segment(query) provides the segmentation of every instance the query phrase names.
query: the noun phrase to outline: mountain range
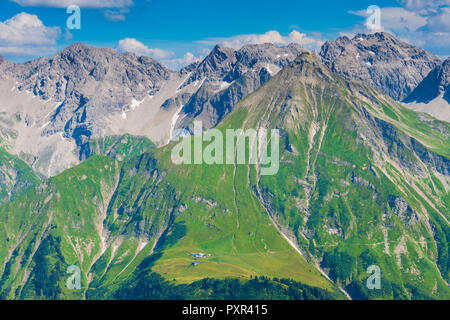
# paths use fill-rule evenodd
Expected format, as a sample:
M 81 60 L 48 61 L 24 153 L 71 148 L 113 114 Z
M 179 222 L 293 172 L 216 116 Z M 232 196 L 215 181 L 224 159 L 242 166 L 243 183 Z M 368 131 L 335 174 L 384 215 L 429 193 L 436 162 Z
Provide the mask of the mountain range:
M 0 59 L 0 295 L 5 299 L 51 299 L 296 298 L 325 299 L 449 299 L 449 282 L 450 130 L 446 117 L 448 102 L 448 61 L 401 41 L 386 32 L 327 41 L 318 55 L 293 44 L 281 47 L 272 44 L 248 45 L 238 50 L 216 46 L 207 57 L 176 72 L 150 58 L 75 43 L 52 58 L 43 58 L 20 64 Z M 256 164 L 176 165 L 170 160 L 178 128 L 193 132 L 193 121 L 201 120 L 205 129 L 277 129 L 280 133 L 280 167 L 277 175 L 261 175 L 261 158 Z M 70 290 L 66 285 L 67 267 L 75 265 L 81 269 L 81 290 Z M 370 290 L 366 285 L 367 269 L 374 264 L 381 269 L 381 290 Z M 201 136 L 186 138 L 194 144 Z M 233 285 L 242 288 L 231 295 Z
M 442 63 L 440 58 L 420 48 L 399 40 L 390 34 L 382 32 L 373 34 L 357 34 L 351 39 L 345 36 L 341 37 L 334 41 L 325 43 L 320 52 L 323 62 L 334 72 L 347 79 L 358 80 L 369 83 L 399 102 L 408 96 L 431 70 Z

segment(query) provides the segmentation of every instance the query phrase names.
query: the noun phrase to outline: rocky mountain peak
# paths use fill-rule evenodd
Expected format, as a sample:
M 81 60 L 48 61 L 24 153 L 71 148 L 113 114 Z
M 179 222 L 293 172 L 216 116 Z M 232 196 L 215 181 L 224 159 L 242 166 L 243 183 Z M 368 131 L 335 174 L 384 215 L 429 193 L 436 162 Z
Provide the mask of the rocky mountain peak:
M 217 67 L 221 65 L 223 63 L 228 60 L 233 60 L 234 56 L 235 50 L 231 48 L 225 48 L 218 45 L 216 45 L 211 51 L 205 59 L 201 62 L 199 67 L 205 66 L 212 67 Z
M 193 82 L 201 79 L 205 77 L 210 77 L 214 75 L 217 78 L 219 78 L 225 74 L 231 67 L 236 61 L 234 49 L 221 47 L 217 44 L 208 55 L 198 66 L 191 76 L 184 85 L 187 85 Z
M 366 40 L 374 40 L 382 42 L 386 41 L 390 41 L 394 43 L 400 43 L 400 42 L 396 37 L 391 34 L 387 32 L 375 32 L 377 33 L 365 34 L 358 34 L 354 36 L 353 40 L 360 38 L 362 38 Z
M 59 104 L 49 115 L 48 123 L 41 133 L 45 136 L 50 136 L 60 132 L 66 138 L 73 138 L 80 149 L 80 159 L 84 158 L 88 153 L 86 146 L 89 137 L 109 130 L 103 123 L 105 117 L 122 112 L 136 101 L 141 101 L 159 91 L 161 87 L 171 76 L 173 72 L 160 63 L 148 57 L 139 57 L 131 53 L 120 54 L 110 48 L 95 48 L 82 43 L 74 43 L 51 58 L 41 58 L 26 63 L 12 64 L 7 69 L 17 82 L 19 91 L 28 92 L 45 101 L 52 99 Z
M 369 83 L 397 100 L 402 100 L 411 92 L 432 69 L 441 63 L 440 58 L 420 48 L 399 40 L 394 36 L 385 32 L 370 34 L 358 34 L 350 40 L 348 37 L 341 37 L 334 41 L 328 41 L 321 48 L 320 55 L 323 61 L 330 69 L 348 80 L 358 80 Z
M 239 101 L 265 83 L 273 76 L 289 64 L 300 54 L 306 50 L 298 45 L 279 46 L 268 43 L 247 45 L 236 51 L 232 49 L 216 46 L 206 58 L 201 62 L 184 83 L 182 88 L 192 83 L 201 84 L 199 89 L 184 105 L 177 123 L 178 128 L 189 128 L 194 118 L 202 120 L 205 127 L 209 128 L 218 124 L 224 116 L 231 112 Z
M 216 46 L 206 58 L 202 61 L 185 82 L 184 86 L 194 83 L 201 84 L 200 88 L 187 102 L 183 107 L 176 125 L 177 128 L 189 129 L 194 118 L 203 121 L 203 125 L 208 128 L 215 126 L 229 113 L 233 110 L 237 103 L 250 93 L 254 91 L 293 61 L 301 53 L 306 50 L 295 43 L 287 46 L 278 46 L 270 43 L 246 45 L 237 50 Z
M 216 56 L 226 57 L 233 53 L 235 51 L 231 48 L 222 47 L 218 44 L 216 44 L 208 56 L 211 59 Z
M 70 45 L 64 49 L 59 53 L 59 55 L 66 54 L 74 54 L 72 55 L 79 54 L 89 54 L 95 51 L 104 51 L 102 52 L 108 51 L 112 51 L 112 49 L 108 48 L 98 48 L 90 46 L 82 42 L 77 42 Z
M 314 82 L 323 80 L 328 81 L 334 81 L 336 75 L 332 73 L 330 69 L 322 63 L 321 58 L 317 54 L 310 52 L 305 52 L 300 55 L 291 63 L 284 69 L 291 70 L 287 72 L 292 79 L 297 78 L 301 78 L 306 79 L 307 82 Z
M 238 63 L 242 64 L 248 68 L 252 68 L 259 63 L 269 63 L 279 65 L 280 67 L 284 67 L 294 60 L 299 54 L 306 50 L 297 44 L 291 44 L 287 46 L 281 47 L 271 43 L 266 43 L 264 44 L 257 44 L 247 45 L 243 47 L 235 53 Z
M 321 65 L 320 60 L 317 56 L 309 52 L 302 52 L 293 62 L 294 64 L 301 65 L 317 65 L 317 66 Z
M 428 75 L 403 102 L 409 103 L 411 102 L 428 103 L 433 100 L 442 95 L 444 100 L 450 103 L 450 58 L 447 58 L 442 64 L 434 68 Z
M 44 100 L 52 98 L 65 104 L 79 105 L 81 97 L 85 96 L 87 100 L 96 100 L 96 106 L 107 103 L 112 106 L 117 105 L 120 109 L 120 105 L 133 98 L 140 99 L 159 88 L 161 84 L 170 77 L 171 71 L 159 62 L 147 57 L 138 57 L 132 53 L 119 54 L 111 48 L 95 48 L 82 43 L 74 43 L 50 59 L 44 58 L 21 64 L 15 64 L 11 72 L 20 84 L 19 89 L 30 91 Z M 101 84 L 102 88 L 94 89 Z

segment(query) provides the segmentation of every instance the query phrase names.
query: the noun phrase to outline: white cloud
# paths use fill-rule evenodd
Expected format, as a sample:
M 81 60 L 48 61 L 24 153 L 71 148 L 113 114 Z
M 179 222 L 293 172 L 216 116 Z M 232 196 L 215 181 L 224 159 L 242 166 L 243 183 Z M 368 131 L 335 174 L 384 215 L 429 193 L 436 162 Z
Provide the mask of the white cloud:
M 37 16 L 23 12 L 3 22 L 0 22 L 0 53 L 6 55 L 12 55 L 16 56 L 23 55 L 42 55 L 54 52 L 55 48 L 53 47 L 60 36 L 61 32 L 59 27 L 46 27 L 43 23 Z
M 277 31 L 272 30 L 267 32 L 263 34 L 257 34 L 239 35 L 227 38 L 213 38 L 202 41 L 199 41 L 199 43 L 209 44 L 209 45 L 218 43 L 226 47 L 230 47 L 235 49 L 239 49 L 245 45 L 250 44 L 256 44 L 273 43 L 277 44 L 286 45 L 290 43 L 296 43 L 306 48 L 311 49 L 318 49 L 323 42 L 318 35 L 318 38 L 308 37 L 306 34 L 298 32 L 297 30 L 292 31 L 288 36 L 283 36 Z
M 403 6 L 406 10 L 417 12 L 418 14 L 425 15 L 433 14 L 438 12 L 440 7 L 448 5 L 450 5 L 450 1 L 448 0 L 398 0 L 399 4 Z
M 152 58 L 156 59 L 170 68 L 174 70 L 178 70 L 187 65 L 197 61 L 204 57 L 195 57 L 192 53 L 188 52 L 182 57 L 180 58 L 175 57 L 175 53 L 174 52 L 161 49 L 157 48 L 150 48 L 141 42 L 133 38 L 127 38 L 120 40 L 117 46 L 117 52 L 131 52 L 137 55 L 142 56 L 148 56 Z
M 440 8 L 440 9 L 438 14 L 436 14 L 428 16 L 427 20 L 427 24 L 422 29 L 426 31 L 433 32 L 443 32 L 450 33 L 450 9 L 449 7 Z
M 192 53 L 189 52 L 188 51 L 180 61 L 185 64 L 190 64 L 199 60 L 199 59 L 195 57 Z
M 106 9 L 104 12 L 104 16 L 106 20 L 113 22 L 119 22 L 127 20 L 125 14 L 129 13 L 130 10 L 127 8 L 122 8 L 120 9 L 113 10 L 111 9 Z
M 71 5 L 77 5 L 84 8 L 123 8 L 128 7 L 134 5 L 133 0 L 10 0 L 20 5 L 25 7 L 30 6 L 41 6 L 50 7 L 65 8 Z
M 390 7 L 386 8 L 381 8 L 381 31 L 397 30 L 401 29 L 408 30 L 413 32 L 427 24 L 427 19 L 421 16 L 414 12 L 398 7 Z M 350 11 L 350 13 L 366 18 L 370 15 L 365 10 L 355 11 Z
M 167 59 L 160 61 L 163 63 L 168 67 L 173 70 L 178 70 L 188 65 L 201 60 L 205 57 L 201 56 L 197 57 L 193 55 L 195 54 L 188 52 L 181 58 Z
M 150 48 L 145 45 L 141 42 L 133 38 L 126 38 L 119 41 L 117 48 L 119 52 L 131 52 L 137 55 L 142 55 L 149 56 L 156 59 L 166 59 L 174 56 L 175 54 L 173 52 L 160 49 L 156 48 Z

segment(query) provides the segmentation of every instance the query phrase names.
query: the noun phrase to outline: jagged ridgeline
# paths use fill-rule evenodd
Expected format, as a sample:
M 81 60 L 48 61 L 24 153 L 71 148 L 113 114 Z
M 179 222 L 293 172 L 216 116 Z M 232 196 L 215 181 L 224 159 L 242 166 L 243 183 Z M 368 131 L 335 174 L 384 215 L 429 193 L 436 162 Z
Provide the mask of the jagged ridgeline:
M 47 177 L 54 176 L 88 158 L 98 146 L 95 141 L 107 139 L 111 142 L 110 136 L 120 136 L 124 134 L 147 137 L 157 145 L 166 145 L 174 130 L 187 127 L 193 119 L 201 119 L 208 128 L 215 126 L 229 113 L 240 100 L 271 78 L 274 74 L 294 60 L 305 49 L 293 44 L 281 48 L 273 44 L 247 45 L 238 50 L 216 46 L 201 62 L 195 62 L 178 71 L 170 70 L 159 62 L 144 56 L 139 57 L 131 53 L 118 53 L 110 48 L 95 48 L 82 43 L 75 43 L 50 58 L 45 57 L 22 63 L 15 63 L 0 59 L 0 94 L 1 100 L 0 123 L 0 137 L 8 146 L 11 152 L 17 155 L 36 171 Z
M 261 165 L 174 165 L 171 155 L 176 142 L 124 161 L 98 155 L 48 180 L 0 209 L 0 268 L 0 290 L 2 298 L 58 298 L 231 298 L 228 288 L 238 288 L 237 298 L 301 298 L 284 290 L 289 287 L 304 293 L 303 298 L 344 298 L 343 291 L 354 299 L 391 298 L 398 299 L 449 298 L 448 244 L 449 232 L 449 124 L 431 119 L 426 121 L 366 84 L 343 80 L 331 72 L 312 54 L 303 54 L 237 105 L 236 109 L 219 124 L 218 129 L 277 129 L 281 132 L 280 165 L 277 175 L 261 175 Z M 381 271 L 381 290 L 369 290 L 366 285 L 367 267 L 378 264 Z M 66 285 L 69 265 L 81 267 L 81 290 L 69 290 Z M 255 290 L 274 294 L 255 296 Z

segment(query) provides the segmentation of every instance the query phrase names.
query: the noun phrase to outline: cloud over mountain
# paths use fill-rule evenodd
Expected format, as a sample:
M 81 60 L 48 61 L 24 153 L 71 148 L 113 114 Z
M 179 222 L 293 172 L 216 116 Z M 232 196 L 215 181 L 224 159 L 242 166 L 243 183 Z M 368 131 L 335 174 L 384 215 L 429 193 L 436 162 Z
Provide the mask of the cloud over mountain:
M 272 30 L 262 34 L 254 34 L 240 35 L 224 38 L 215 38 L 199 41 L 199 43 L 208 44 L 214 44 L 219 43 L 225 47 L 230 47 L 235 49 L 239 49 L 245 45 L 252 44 L 258 44 L 271 43 L 285 45 L 292 43 L 298 44 L 308 49 L 319 49 L 323 42 L 320 37 L 320 35 L 316 37 L 310 37 L 305 34 L 295 30 L 290 33 L 286 36 L 281 35 L 278 31 Z
M 126 38 L 119 41 L 117 48 L 119 52 L 131 52 L 137 55 L 142 55 L 149 56 L 156 59 L 166 59 L 174 56 L 173 52 L 160 49 L 156 48 L 150 48 L 141 42 L 133 38 Z
M 450 0 L 425 1 L 423 0 L 398 0 L 400 7 L 387 7 L 381 8 L 381 24 L 382 30 L 391 32 L 395 34 L 399 37 L 412 43 L 429 49 L 444 56 L 450 54 L 448 51 L 448 43 L 450 43 Z M 362 24 L 356 26 L 352 31 L 343 33 L 343 34 L 367 32 L 368 31 Z M 367 18 L 370 15 L 364 10 L 350 11 L 349 13 Z
M 45 26 L 38 16 L 22 12 L 3 22 L 0 22 L 0 54 L 15 55 L 32 55 L 47 54 L 52 51 L 52 47 L 60 36 L 61 32 L 59 27 L 51 27 Z
M 131 52 L 139 56 L 148 56 L 155 59 L 159 60 L 167 66 L 172 69 L 177 70 L 200 59 L 190 52 L 186 52 L 183 57 L 176 57 L 175 53 L 171 51 L 165 50 L 158 48 L 151 48 L 147 46 L 143 43 L 133 38 L 126 38 L 119 41 L 116 49 L 120 52 Z

